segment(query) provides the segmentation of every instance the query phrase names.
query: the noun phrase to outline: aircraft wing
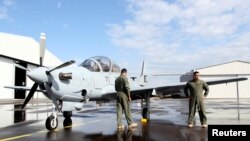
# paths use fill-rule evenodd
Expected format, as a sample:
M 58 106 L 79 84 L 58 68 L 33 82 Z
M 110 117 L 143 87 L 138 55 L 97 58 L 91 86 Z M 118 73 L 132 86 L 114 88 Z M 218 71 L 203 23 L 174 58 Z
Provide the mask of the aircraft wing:
M 31 87 L 17 86 L 4 86 L 4 88 L 6 88 L 18 90 L 25 90 L 30 91 L 31 89 Z M 39 89 L 35 90 L 38 92 L 42 92 L 43 91 Z
M 166 95 L 168 95 L 176 93 L 180 93 L 183 88 L 184 90 L 184 88 L 186 84 L 187 83 L 183 84 L 182 84 L 170 86 L 163 86 L 155 88 L 157 95 L 161 96 Z M 219 84 L 228 83 L 234 82 L 247 80 L 247 78 L 243 77 L 239 78 L 232 78 L 228 79 L 214 80 L 206 81 L 206 82 L 209 86 L 211 85 L 215 85 Z
M 183 83 L 183 84 L 173 85 L 154 87 L 143 87 L 131 88 L 130 92 L 131 98 L 132 100 L 141 99 L 145 98 L 145 97 L 148 93 L 150 97 L 163 96 L 179 93 L 181 93 L 181 90 L 183 90 L 186 84 L 187 83 Z M 231 78 L 227 79 L 215 80 L 206 81 L 206 82 L 209 86 L 212 85 L 216 85 L 225 83 L 229 83 L 234 82 L 247 80 L 248 79 L 244 77 L 240 77 L 238 78 Z M 108 92 L 101 97 L 105 99 L 108 100 L 115 100 L 116 96 L 116 92 L 114 90 L 109 92 Z M 155 94 L 153 93 L 155 90 Z
M 207 81 L 208 86 L 209 85 L 215 85 L 225 83 L 229 83 L 233 82 L 242 81 L 248 80 L 248 78 L 242 77 L 238 78 L 224 79 L 221 80 Z
M 102 91 L 101 97 L 93 98 L 93 97 L 88 100 L 93 101 L 107 101 L 116 100 L 116 96 L 117 92 L 115 90 L 115 86 L 113 85 L 108 87 L 105 89 L 100 90 Z M 133 89 L 133 87 L 130 89 L 131 97 L 132 100 L 141 99 L 145 98 L 146 94 L 150 94 L 151 96 L 152 97 L 153 97 L 152 92 L 154 88 L 152 87 L 134 87 Z M 153 95 L 156 96 L 158 95 Z

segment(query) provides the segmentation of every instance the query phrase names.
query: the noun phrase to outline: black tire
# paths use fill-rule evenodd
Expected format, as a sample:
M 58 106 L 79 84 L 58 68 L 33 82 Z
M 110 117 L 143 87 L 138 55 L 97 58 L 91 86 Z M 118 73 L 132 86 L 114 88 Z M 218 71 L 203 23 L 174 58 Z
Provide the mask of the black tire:
M 65 118 L 63 124 L 64 127 L 70 128 L 72 126 L 72 122 L 71 118 Z
M 71 117 L 72 115 L 72 111 L 63 111 L 63 115 L 65 119 L 66 117 L 66 119 Z
M 52 115 L 48 117 L 45 124 L 46 128 L 50 131 L 53 131 L 57 128 L 58 124 L 58 120 L 59 119 L 55 118 L 56 117 Z

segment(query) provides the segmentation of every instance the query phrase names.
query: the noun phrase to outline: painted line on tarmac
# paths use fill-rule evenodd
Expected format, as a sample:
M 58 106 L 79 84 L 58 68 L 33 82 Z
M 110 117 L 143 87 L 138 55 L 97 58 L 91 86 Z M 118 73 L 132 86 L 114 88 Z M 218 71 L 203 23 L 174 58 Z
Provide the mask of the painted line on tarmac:
M 18 139 L 28 137 L 32 135 L 33 134 L 26 134 L 18 136 L 17 136 L 4 139 L 0 139 L 0 141 L 9 141 Z
M 73 126 L 66 126 L 65 128 L 54 130 L 56 131 L 51 131 L 45 130 L 37 131 L 32 133 L 16 136 L 3 139 L 0 139 L 0 141 L 10 141 L 22 138 L 29 137 L 37 133 L 53 132 L 57 132 L 62 130 L 65 129 L 73 127 L 77 127 L 83 125 L 89 124 L 101 121 L 102 120 L 96 120 L 92 121 L 84 123 L 80 123 Z

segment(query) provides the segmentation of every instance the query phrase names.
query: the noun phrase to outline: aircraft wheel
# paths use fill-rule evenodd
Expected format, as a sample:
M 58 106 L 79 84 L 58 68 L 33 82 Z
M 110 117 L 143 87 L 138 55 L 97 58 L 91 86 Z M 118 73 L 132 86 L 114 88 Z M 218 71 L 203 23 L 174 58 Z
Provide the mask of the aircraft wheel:
M 144 119 L 148 119 L 148 113 L 149 115 L 148 110 L 148 108 L 143 108 L 142 112 L 142 116 Z
M 72 115 L 72 111 L 64 111 L 63 114 L 64 118 L 66 118 L 66 119 L 71 117 Z
M 56 117 L 52 115 L 48 117 L 46 121 L 46 125 L 45 123 L 47 129 L 50 131 L 52 131 L 56 129 L 58 125 L 58 120 L 59 119 L 55 118 Z
M 68 127 L 72 126 L 72 122 L 71 118 L 65 118 L 63 124 L 64 127 Z

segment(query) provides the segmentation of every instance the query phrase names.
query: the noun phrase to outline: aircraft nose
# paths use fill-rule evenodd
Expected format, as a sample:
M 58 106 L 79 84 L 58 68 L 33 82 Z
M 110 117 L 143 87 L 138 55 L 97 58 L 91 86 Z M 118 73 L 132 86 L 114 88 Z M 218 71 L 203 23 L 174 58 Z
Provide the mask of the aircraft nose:
M 47 69 L 43 67 L 39 67 L 39 68 L 34 69 L 29 72 L 27 73 L 29 74 L 27 74 L 29 78 L 35 82 L 40 84 L 41 83 L 48 82 L 48 76 L 46 75 L 46 71 Z

